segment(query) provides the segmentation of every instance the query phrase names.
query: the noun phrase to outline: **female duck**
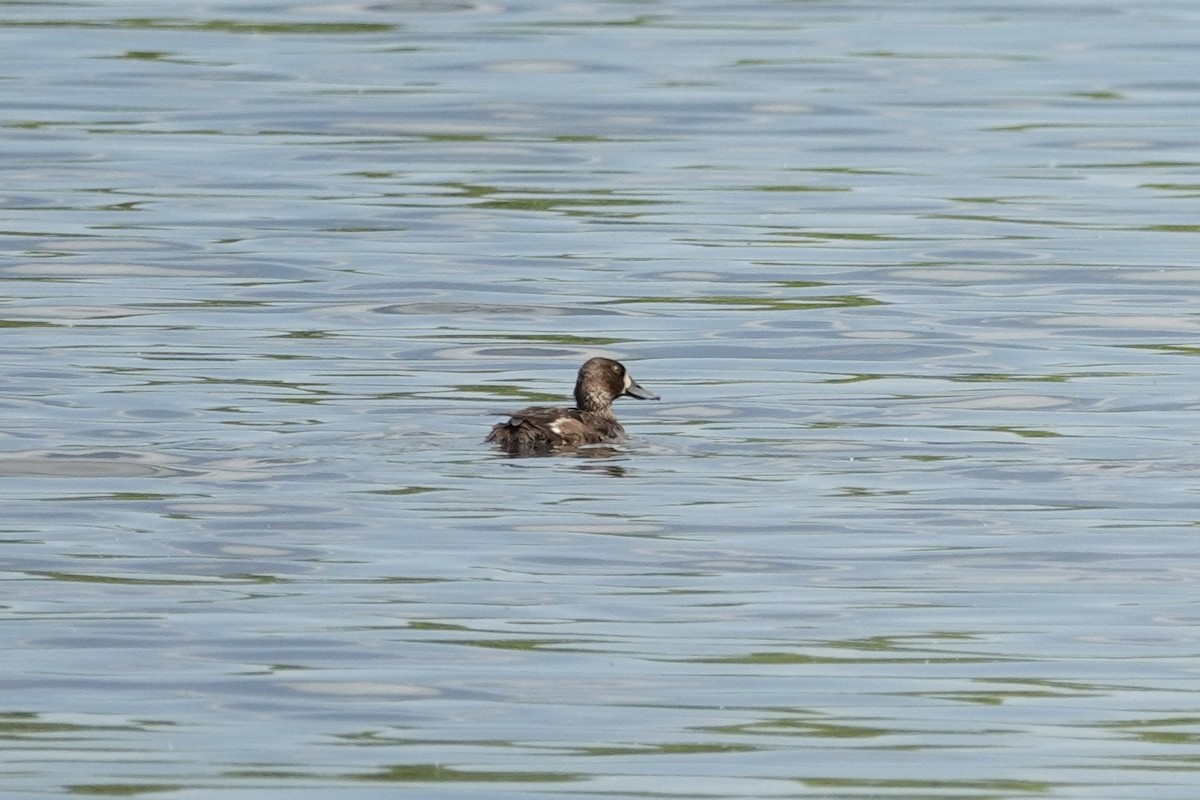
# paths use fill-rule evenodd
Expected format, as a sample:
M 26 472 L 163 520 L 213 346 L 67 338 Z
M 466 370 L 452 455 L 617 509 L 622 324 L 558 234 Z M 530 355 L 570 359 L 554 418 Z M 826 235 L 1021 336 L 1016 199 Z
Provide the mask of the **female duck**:
M 625 437 L 623 428 L 612 413 L 612 404 L 617 397 L 626 396 L 642 399 L 658 400 L 659 396 L 639 385 L 629 374 L 622 364 L 612 359 L 597 357 L 589 360 L 580 368 L 574 390 L 575 408 L 531 407 L 515 413 L 510 420 L 496 424 L 486 439 L 512 455 L 547 455 L 557 450 L 568 449 L 588 444 L 623 441 Z

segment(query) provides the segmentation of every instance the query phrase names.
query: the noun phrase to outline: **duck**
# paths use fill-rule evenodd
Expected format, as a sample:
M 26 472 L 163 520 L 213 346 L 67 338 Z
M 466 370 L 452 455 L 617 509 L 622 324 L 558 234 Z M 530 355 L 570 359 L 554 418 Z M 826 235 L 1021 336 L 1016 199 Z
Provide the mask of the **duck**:
M 621 362 L 605 357 L 594 357 L 585 362 L 579 370 L 574 390 L 575 406 L 571 408 L 553 407 L 530 407 L 512 414 L 509 420 L 495 424 L 485 441 L 496 445 L 507 454 L 517 456 L 547 455 L 592 444 L 621 442 L 625 440 L 625 431 L 612 412 L 613 401 L 622 396 L 648 400 L 660 400 L 659 396 L 636 382 Z

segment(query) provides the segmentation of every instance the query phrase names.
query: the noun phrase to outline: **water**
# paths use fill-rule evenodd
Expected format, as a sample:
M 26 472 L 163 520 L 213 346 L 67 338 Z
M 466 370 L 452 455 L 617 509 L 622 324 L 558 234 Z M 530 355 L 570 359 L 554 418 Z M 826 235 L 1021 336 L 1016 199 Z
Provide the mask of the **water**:
M 1197 75 L 1200 13 L 1184 2 L 999 5 L 992 3 L 431 3 L 7 3 L 0 17 L 3 390 L 0 462 L 3 671 L 1 794 L 208 797 L 447 797 L 1194 798 L 1200 760 L 1196 449 Z M 619 357 L 663 402 L 618 405 L 632 441 L 614 451 L 537 459 L 505 459 L 481 444 L 496 412 L 567 397 L 578 363 L 595 353 Z

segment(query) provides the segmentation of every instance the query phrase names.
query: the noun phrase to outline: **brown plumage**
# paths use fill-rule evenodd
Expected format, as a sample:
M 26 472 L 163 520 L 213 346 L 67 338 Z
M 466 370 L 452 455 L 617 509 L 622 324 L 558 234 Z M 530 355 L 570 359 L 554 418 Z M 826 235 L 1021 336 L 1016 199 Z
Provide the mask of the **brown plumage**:
M 496 424 L 486 439 L 511 455 L 543 455 L 588 444 L 618 442 L 624 439 L 624 430 L 611 411 L 614 400 L 622 396 L 658 400 L 659 396 L 640 386 L 621 363 L 607 358 L 597 357 L 589 360 L 580 368 L 574 391 L 575 408 L 531 407 L 515 413 L 508 421 Z

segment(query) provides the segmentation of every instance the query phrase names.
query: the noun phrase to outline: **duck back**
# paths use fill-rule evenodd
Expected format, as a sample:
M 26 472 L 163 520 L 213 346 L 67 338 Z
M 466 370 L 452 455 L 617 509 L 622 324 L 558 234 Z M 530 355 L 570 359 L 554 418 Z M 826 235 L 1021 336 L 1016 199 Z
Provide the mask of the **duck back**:
M 558 450 L 569 449 L 589 444 L 623 441 L 624 429 L 611 415 L 597 414 L 574 409 L 547 407 L 531 407 L 516 413 L 509 420 L 495 424 L 486 439 L 511 455 L 546 455 Z

